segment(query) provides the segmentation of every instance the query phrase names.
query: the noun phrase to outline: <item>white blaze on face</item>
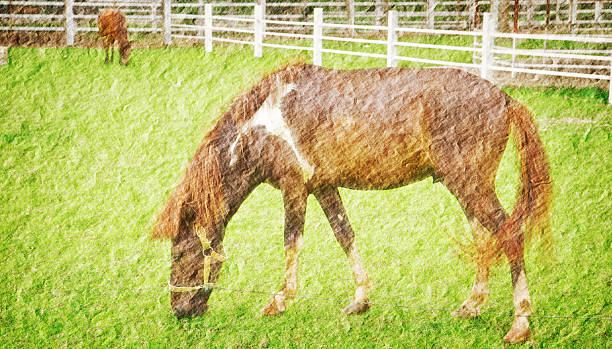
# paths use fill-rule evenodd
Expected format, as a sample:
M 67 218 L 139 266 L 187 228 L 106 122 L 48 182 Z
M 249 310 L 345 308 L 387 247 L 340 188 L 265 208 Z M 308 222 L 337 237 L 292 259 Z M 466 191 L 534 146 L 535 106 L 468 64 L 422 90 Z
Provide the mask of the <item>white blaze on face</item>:
M 243 126 L 242 131 L 231 145 L 229 150 L 232 155 L 230 165 L 233 165 L 237 160 L 237 156 L 234 152 L 242 133 L 244 133 L 251 128 L 259 126 L 263 126 L 269 134 L 279 137 L 287 143 L 295 155 L 301 167 L 304 180 L 306 181 L 310 179 L 314 172 L 314 167 L 305 159 L 297 148 L 296 143 L 287 124 L 282 116 L 281 105 L 282 98 L 295 88 L 295 84 L 283 84 L 277 80 L 277 85 L 275 90 L 264 102 L 260 108 L 247 123 Z

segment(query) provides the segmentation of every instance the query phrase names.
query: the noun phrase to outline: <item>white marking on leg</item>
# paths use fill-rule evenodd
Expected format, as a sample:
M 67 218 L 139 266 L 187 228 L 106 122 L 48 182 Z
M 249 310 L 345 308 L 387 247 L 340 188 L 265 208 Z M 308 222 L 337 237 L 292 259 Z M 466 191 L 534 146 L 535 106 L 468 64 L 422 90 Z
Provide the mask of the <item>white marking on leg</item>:
M 371 283 L 368 277 L 362 262 L 359 254 L 353 241 L 349 250 L 348 256 L 352 271 L 353 271 L 354 280 L 356 285 L 355 296 L 355 301 L 362 301 L 367 299 L 367 293 L 371 288 Z
M 531 335 L 531 332 L 529 326 L 528 316 L 533 313 L 529 294 L 527 286 L 527 282 L 524 270 L 522 270 L 518 277 L 514 286 L 513 294 L 514 298 L 515 314 L 514 320 L 511 328 L 508 333 L 504 336 L 504 340 L 511 343 L 518 343 L 523 341 Z
M 489 292 L 489 268 L 490 262 L 486 256 L 488 231 L 478 222 L 476 218 L 472 217 L 469 220 L 472 230 L 476 252 L 476 270 L 474 283 L 469 295 L 459 308 L 451 313 L 451 315 L 462 318 L 472 318 L 481 315 L 481 306 L 488 302 Z
M 529 294 L 526 276 L 524 270 L 522 270 L 517 279 L 513 292 L 514 303 L 515 311 L 515 315 L 520 315 L 527 316 L 533 313 L 531 305 L 530 295 Z
M 476 312 L 479 312 L 480 306 L 488 301 L 489 289 L 489 261 L 486 256 L 487 241 L 492 237 L 488 236 L 488 231 L 480 223 L 476 218 L 469 219 L 475 241 L 477 253 L 476 272 L 474 284 L 470 295 L 467 302 L 471 299 Z
M 286 246 L 285 250 L 286 254 L 286 261 L 285 282 L 283 286 L 270 300 L 267 306 L 262 309 L 262 312 L 267 315 L 275 315 L 286 310 L 285 300 L 298 293 L 297 292 L 298 284 L 297 280 L 298 264 L 298 257 L 303 244 L 303 236 L 298 236 L 294 245 Z
M 483 301 L 486 301 L 486 298 L 488 298 L 489 290 L 489 274 L 488 270 L 483 270 L 479 267 L 478 269 L 472 291 L 472 295 L 477 295 L 484 298 Z
M 299 236 L 296 240 L 295 246 L 291 246 L 286 249 L 286 265 L 285 280 L 284 293 L 292 295 L 297 292 L 298 284 L 297 279 L 299 254 L 303 245 L 303 237 Z

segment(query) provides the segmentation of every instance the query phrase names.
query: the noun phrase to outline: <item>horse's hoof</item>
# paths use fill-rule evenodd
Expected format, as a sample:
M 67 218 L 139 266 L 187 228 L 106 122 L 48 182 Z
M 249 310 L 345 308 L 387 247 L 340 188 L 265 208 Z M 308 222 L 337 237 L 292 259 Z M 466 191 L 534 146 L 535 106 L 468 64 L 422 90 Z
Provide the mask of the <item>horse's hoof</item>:
M 273 298 L 266 307 L 265 307 L 261 310 L 262 314 L 269 316 L 274 316 L 279 314 L 285 311 L 285 307 L 284 303 L 282 304 L 278 304 L 276 300 L 276 299 Z
M 358 302 L 359 301 L 354 301 L 342 310 L 343 313 L 348 315 L 349 314 L 358 314 L 364 312 L 368 310 L 370 306 L 369 301 L 367 298 L 363 300 Z
M 503 337 L 503 340 L 509 343 L 514 344 L 520 343 L 531 337 L 532 333 L 530 329 L 528 328 L 525 330 L 520 330 L 513 328 Z
M 456 310 L 452 312 L 451 311 L 451 316 L 458 318 L 467 319 L 474 318 L 480 315 L 481 313 L 479 307 L 473 308 L 468 307 L 468 306 L 463 305 Z
M 524 341 L 532 335 L 529 325 L 527 317 L 520 316 L 515 318 L 513 322 L 512 327 L 509 332 L 505 335 L 503 339 L 507 342 L 512 344 L 519 343 Z

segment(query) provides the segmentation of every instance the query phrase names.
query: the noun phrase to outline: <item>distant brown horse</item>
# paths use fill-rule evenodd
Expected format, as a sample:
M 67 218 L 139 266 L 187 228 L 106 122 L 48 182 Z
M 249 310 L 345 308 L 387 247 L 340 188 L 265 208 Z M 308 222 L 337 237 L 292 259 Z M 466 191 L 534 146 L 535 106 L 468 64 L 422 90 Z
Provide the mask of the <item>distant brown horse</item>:
M 250 90 L 238 96 L 201 143 L 184 175 L 155 221 L 153 238 L 172 238 L 171 303 L 176 317 L 198 316 L 208 309 L 207 303 L 225 257 L 222 245 L 226 226 L 241 204 L 258 184 L 265 182 L 281 190 L 285 212 L 285 242 L 286 266 L 284 286 L 261 311 L 271 316 L 284 311 L 286 300 L 297 293 L 298 257 L 302 243 L 307 197 L 312 193 L 320 204 L 338 241 L 348 257 L 356 285 L 354 300 L 343 310 L 347 315 L 368 310 L 371 284 L 354 243 L 354 236 L 337 187 L 368 190 L 396 188 L 429 177 L 444 184 L 458 200 L 471 225 L 476 242 L 484 242 L 492 233 L 494 244 L 477 244 L 478 264 L 474 286 L 468 298 L 452 315 L 467 318 L 478 316 L 482 305 L 488 301 L 489 257 L 501 250 L 509 259 L 513 288 L 515 319 L 504 340 L 518 343 L 531 335 L 527 316 L 533 313 L 524 266 L 524 231 L 548 232 L 551 186 L 546 155 L 529 110 L 487 81 L 457 69 L 421 69 L 387 68 L 341 71 L 303 64 L 293 64 L 266 77 Z M 501 206 L 494 189 L 495 176 L 512 127 L 519 150 L 522 190 L 510 217 Z
M 113 62 L 114 46 L 114 42 L 117 41 L 119 45 L 120 64 L 126 65 L 128 64 L 131 51 L 131 46 L 132 42 L 128 40 L 128 34 L 125 16 L 117 9 L 105 9 L 99 14 L 98 19 L 99 36 L 103 43 L 105 51 L 105 63 L 109 63 L 109 57 L 108 52 L 110 47 L 111 53 L 110 62 Z

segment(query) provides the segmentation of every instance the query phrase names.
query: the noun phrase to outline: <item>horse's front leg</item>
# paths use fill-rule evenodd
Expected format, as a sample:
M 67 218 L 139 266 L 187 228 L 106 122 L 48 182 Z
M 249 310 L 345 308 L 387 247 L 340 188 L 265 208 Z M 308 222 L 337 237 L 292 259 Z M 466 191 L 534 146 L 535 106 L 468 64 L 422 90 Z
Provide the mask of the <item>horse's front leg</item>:
M 476 259 L 476 272 L 474 284 L 470 294 L 460 307 L 451 314 L 456 317 L 463 318 L 472 318 L 481 315 L 481 306 L 488 302 L 489 294 L 489 277 L 491 260 L 495 257 L 490 255 L 495 246 L 491 244 L 491 235 L 478 221 L 473 215 L 468 214 L 468 219 L 471 226 L 477 254 Z
M 297 277 L 298 271 L 298 261 L 300 250 L 303 244 L 303 233 L 307 199 L 308 193 L 304 187 L 296 183 L 293 185 L 281 186 L 285 212 L 285 220 L 284 241 L 286 262 L 285 281 L 283 286 L 279 292 L 271 298 L 267 306 L 262 309 L 262 313 L 266 315 L 276 315 L 286 310 L 285 300 L 289 298 L 297 293 L 298 285 Z
M 113 62 L 114 50 L 114 42 L 115 40 L 113 39 L 109 39 L 109 43 L 111 55 L 110 60 L 111 64 Z
M 105 51 L 105 58 L 104 63 L 109 63 L 109 43 L 108 38 L 104 37 L 102 39 L 104 51 Z
M 366 294 L 372 287 L 359 254 L 355 245 L 354 236 L 354 232 L 349 222 L 348 217 L 344 208 L 337 188 L 328 188 L 315 193 L 315 195 L 323 210 L 332 228 L 336 238 L 349 259 L 356 287 L 354 298 L 352 302 L 342 310 L 346 314 L 354 314 L 366 311 L 369 307 L 369 299 Z

